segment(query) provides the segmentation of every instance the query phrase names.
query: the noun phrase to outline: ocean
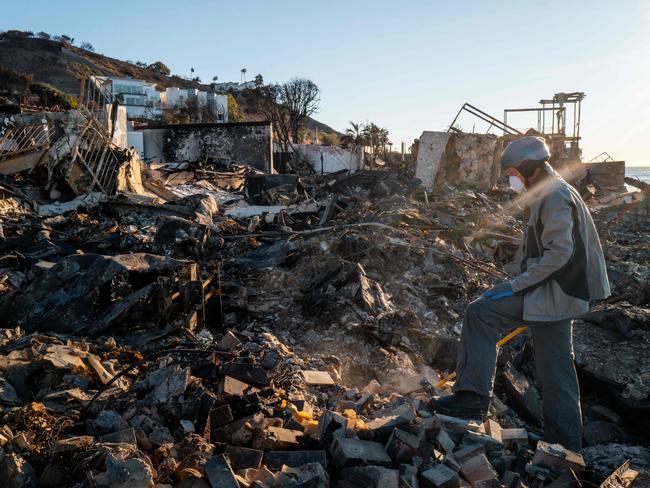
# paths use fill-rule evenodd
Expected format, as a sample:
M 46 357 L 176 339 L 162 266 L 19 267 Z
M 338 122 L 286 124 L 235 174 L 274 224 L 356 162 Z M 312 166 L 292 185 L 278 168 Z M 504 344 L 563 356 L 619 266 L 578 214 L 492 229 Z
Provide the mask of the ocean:
M 650 166 L 644 166 L 646 167 L 638 166 L 627 166 L 625 170 L 626 177 L 637 178 L 645 182 L 650 183 Z

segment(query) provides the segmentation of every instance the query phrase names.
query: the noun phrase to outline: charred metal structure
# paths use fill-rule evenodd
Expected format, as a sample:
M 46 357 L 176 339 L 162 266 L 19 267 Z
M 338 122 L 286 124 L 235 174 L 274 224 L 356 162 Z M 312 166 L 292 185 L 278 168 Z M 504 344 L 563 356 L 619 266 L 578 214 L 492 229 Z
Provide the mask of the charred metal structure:
M 580 163 L 582 154 L 580 147 L 580 128 L 581 106 L 582 101 L 586 96 L 584 92 L 571 92 L 569 93 L 556 93 L 551 99 L 543 99 L 539 101 L 540 106 L 524 108 L 509 108 L 504 110 L 503 121 L 489 114 L 468 103 L 463 105 L 450 125 L 448 132 L 463 132 L 457 126 L 457 121 L 462 114 L 466 113 L 489 124 L 486 133 L 493 131 L 500 132 L 504 140 L 504 145 L 520 137 L 530 135 L 539 135 L 544 137 L 551 148 L 552 156 L 551 163 L 558 169 L 574 163 Z M 536 116 L 537 124 L 524 132 L 514 127 L 511 122 L 513 115 L 523 113 Z

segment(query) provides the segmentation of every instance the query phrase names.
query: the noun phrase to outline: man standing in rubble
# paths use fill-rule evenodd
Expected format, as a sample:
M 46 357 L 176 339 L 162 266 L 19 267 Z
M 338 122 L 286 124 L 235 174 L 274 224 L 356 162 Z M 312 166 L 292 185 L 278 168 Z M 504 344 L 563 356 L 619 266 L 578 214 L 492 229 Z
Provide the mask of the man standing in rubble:
M 532 332 L 537 376 L 543 397 L 544 441 L 561 444 L 574 451 L 581 451 L 582 425 L 579 389 L 574 362 L 572 339 L 572 319 L 588 312 L 590 301 L 608 298 L 610 291 L 602 248 L 591 216 L 580 196 L 548 163 L 550 152 L 544 140 L 538 137 L 524 137 L 509 144 L 501 155 L 501 167 L 509 176 L 511 187 L 518 193 L 528 212 L 528 224 L 519 252 L 518 275 L 509 281 L 495 286 L 469 305 L 464 319 L 457 361 L 457 376 L 453 395 L 431 401 L 431 406 L 438 413 L 459 417 L 483 419 L 487 414 L 495 378 L 497 351 L 496 342 L 508 332 L 525 324 Z

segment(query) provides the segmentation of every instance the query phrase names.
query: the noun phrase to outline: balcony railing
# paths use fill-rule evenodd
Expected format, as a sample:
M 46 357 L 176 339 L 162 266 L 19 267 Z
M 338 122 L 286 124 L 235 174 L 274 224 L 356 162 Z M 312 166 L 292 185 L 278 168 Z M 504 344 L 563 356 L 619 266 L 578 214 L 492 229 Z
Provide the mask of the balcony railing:
M 50 144 L 50 131 L 47 125 L 42 123 L 9 128 L 4 134 L 0 135 L 0 159 L 4 159 L 18 155 L 47 148 Z

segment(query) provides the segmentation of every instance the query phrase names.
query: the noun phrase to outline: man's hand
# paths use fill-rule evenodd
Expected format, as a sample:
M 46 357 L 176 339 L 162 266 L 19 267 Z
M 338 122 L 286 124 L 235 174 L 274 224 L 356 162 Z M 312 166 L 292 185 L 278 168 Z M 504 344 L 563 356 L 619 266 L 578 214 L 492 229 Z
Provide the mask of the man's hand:
M 514 296 L 514 292 L 509 282 L 505 282 L 497 285 L 483 294 L 484 297 L 489 298 L 493 300 L 498 300 L 507 297 Z

